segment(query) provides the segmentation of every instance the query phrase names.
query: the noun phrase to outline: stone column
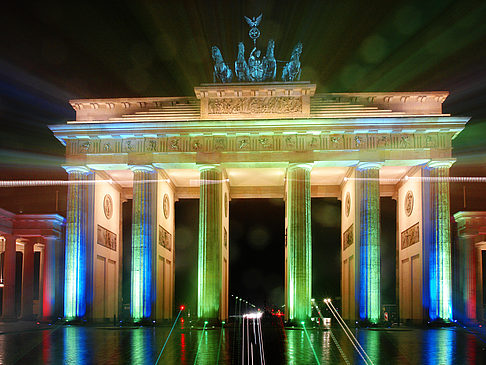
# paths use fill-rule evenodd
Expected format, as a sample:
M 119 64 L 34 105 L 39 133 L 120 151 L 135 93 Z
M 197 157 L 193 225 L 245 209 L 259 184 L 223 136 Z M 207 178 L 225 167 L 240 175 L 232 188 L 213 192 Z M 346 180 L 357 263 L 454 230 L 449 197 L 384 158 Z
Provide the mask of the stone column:
M 217 165 L 204 165 L 199 167 L 200 175 L 200 194 L 199 217 L 198 264 L 198 295 L 197 314 L 200 319 L 217 320 L 220 315 L 219 311 L 220 307 L 222 287 L 222 266 L 221 262 L 222 248 L 222 178 L 223 176 L 221 168 Z
M 287 225 L 287 265 L 286 269 L 287 273 L 287 292 L 286 304 L 287 318 L 291 321 L 300 321 L 309 319 L 311 315 L 312 266 L 312 251 L 311 218 L 310 172 L 312 168 L 312 164 L 291 164 L 287 171 L 286 207 Z
M 429 190 L 430 207 L 429 214 L 430 226 L 428 237 L 428 249 L 429 271 L 428 269 L 429 281 L 429 316 L 431 320 L 443 320 L 448 321 L 452 320 L 451 252 L 450 231 L 450 220 L 449 169 L 454 161 L 446 160 L 448 161 L 432 161 L 427 164 L 427 169 L 429 173 Z
M 15 283 L 16 261 L 16 236 L 4 234 L 5 241 L 4 262 L 3 274 L 4 284 L 3 291 L 2 320 L 13 320 L 17 319 L 15 305 Z
M 58 283 L 61 275 L 60 271 L 60 249 L 58 239 L 56 236 L 48 236 L 44 238 L 44 257 L 42 283 L 42 296 L 41 300 L 42 310 L 42 318 L 45 320 L 56 318 L 59 314 L 57 311 L 59 306 L 61 292 L 60 292 Z
M 372 323 L 377 323 L 380 319 L 380 218 L 380 204 L 379 171 L 382 163 L 368 162 L 360 162 L 356 169 L 356 183 L 357 205 L 358 212 L 356 216 L 359 233 L 359 237 L 357 251 L 359 257 L 357 281 L 359 286 L 358 291 L 358 313 L 360 321 L 368 321 Z
M 155 258 L 156 231 L 155 227 L 156 217 L 155 207 L 156 207 L 156 198 L 155 194 L 157 177 L 154 168 L 150 166 L 131 166 L 130 168 L 133 172 L 133 196 L 132 219 L 131 280 L 131 302 L 130 311 L 132 319 L 136 322 L 150 319 L 154 310 L 155 297 L 154 262 Z
M 86 288 L 87 276 L 87 248 L 90 230 L 89 223 L 89 210 L 91 195 L 91 189 L 89 185 L 91 175 L 90 170 L 82 166 L 66 167 L 69 177 L 67 208 L 66 231 L 65 262 L 64 317 L 69 320 L 80 319 L 86 314 L 87 292 Z
M 477 273 L 476 267 L 477 265 L 476 249 L 474 243 L 473 237 L 463 235 L 458 238 L 459 250 L 458 270 L 459 278 L 459 292 L 462 302 L 463 310 L 459 314 L 466 321 L 477 321 L 477 305 L 476 301 L 477 281 L 476 277 Z
M 34 249 L 35 239 L 32 238 L 24 241 L 23 265 L 22 267 L 23 271 L 22 278 L 22 289 L 21 312 L 21 318 L 24 320 L 29 320 L 33 319 L 33 285 L 34 279 Z

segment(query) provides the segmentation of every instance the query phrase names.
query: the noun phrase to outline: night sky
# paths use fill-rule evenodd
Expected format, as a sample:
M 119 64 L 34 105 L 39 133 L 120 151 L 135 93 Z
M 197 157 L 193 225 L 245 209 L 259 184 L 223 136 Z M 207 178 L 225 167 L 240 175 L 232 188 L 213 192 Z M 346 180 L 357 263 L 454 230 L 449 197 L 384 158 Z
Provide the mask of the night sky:
M 0 14 L 0 179 L 66 179 L 66 173 L 59 167 L 64 159 L 64 148 L 45 126 L 76 118 L 67 100 L 80 98 L 193 95 L 193 86 L 212 81 L 211 45 L 218 45 L 226 61 L 232 63 L 236 55 L 237 42 L 244 41 L 249 49 L 248 26 L 242 17 L 263 14 L 259 47 L 265 50 L 268 39 L 275 39 L 276 59 L 288 60 L 292 47 L 299 41 L 303 42 L 302 79 L 317 83 L 317 92 L 376 91 L 421 91 L 448 90 L 451 94 L 444 104 L 444 112 L 473 117 L 466 128 L 453 142 L 458 161 L 450 173 L 456 176 L 486 176 L 486 1 L 200 1 L 76 1 L 23 3 L 4 2 Z M 270 200 L 233 200 L 231 204 L 230 253 L 230 291 L 254 301 L 280 304 L 283 296 L 283 202 Z M 313 199 L 314 291 L 316 296 L 339 296 L 339 220 L 340 202 L 336 199 Z M 191 270 L 196 270 L 190 254 L 195 250 L 197 201 L 190 200 L 178 202 L 176 241 L 178 268 L 181 279 L 177 285 L 180 300 L 192 301 L 184 294 L 193 284 Z M 0 190 L 0 207 L 16 212 L 65 213 L 65 192 L 64 188 L 4 189 Z M 384 266 L 384 299 L 394 299 L 394 263 L 394 215 L 394 201 L 382 198 L 382 223 L 387 227 L 382 233 L 383 254 L 388 258 Z M 461 209 L 486 210 L 486 187 L 476 184 L 451 184 L 452 201 L 451 214 Z

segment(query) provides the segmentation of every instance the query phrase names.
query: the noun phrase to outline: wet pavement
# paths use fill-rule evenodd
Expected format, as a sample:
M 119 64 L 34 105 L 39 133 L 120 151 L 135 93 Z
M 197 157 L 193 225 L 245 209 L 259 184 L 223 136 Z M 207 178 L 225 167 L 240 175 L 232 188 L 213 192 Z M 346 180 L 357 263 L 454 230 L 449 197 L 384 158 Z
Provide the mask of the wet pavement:
M 28 322 L 0 323 L 0 364 L 154 364 L 160 355 L 159 364 L 240 364 L 250 358 L 246 352 L 249 344 L 242 340 L 243 323 L 241 319 L 222 328 L 195 329 L 180 321 L 176 326 L 162 354 L 159 354 L 172 327 L 133 327 L 48 325 Z M 351 329 L 373 364 L 451 364 L 486 364 L 486 345 L 481 334 L 459 327 L 421 329 L 400 327 L 389 329 Z M 262 319 L 261 327 L 262 355 L 266 364 L 367 364 L 353 347 L 343 330 L 334 327 L 329 330 L 308 328 L 284 328 L 278 316 Z

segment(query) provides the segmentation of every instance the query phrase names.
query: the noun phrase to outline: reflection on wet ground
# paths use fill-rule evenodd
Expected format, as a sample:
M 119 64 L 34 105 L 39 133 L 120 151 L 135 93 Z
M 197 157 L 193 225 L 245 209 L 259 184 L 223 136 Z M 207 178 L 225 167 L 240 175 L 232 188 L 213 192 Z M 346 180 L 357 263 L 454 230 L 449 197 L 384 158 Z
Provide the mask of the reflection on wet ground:
M 154 364 L 172 327 L 120 327 L 68 326 L 62 325 L 39 328 L 26 327 L 16 331 L 4 331 L 0 333 L 0 363 L 6 364 Z M 486 343 L 476 334 L 461 327 L 422 329 L 400 327 L 392 329 L 351 329 L 374 365 L 387 364 L 486 364 Z M 366 364 L 354 349 L 344 332 L 339 327 L 328 330 L 308 328 L 284 328 L 278 319 L 262 319 L 262 339 L 265 364 Z M 198 329 L 179 323 L 170 338 L 160 358 L 159 364 L 238 364 L 248 357 L 244 352 L 248 345 L 242 338 L 242 320 L 222 328 Z

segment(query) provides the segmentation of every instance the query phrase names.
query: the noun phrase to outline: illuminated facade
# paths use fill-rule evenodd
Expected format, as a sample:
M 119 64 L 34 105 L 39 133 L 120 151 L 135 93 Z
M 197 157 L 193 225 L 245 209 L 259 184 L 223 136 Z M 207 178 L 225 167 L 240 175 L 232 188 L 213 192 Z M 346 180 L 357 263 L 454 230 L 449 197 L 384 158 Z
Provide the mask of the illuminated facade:
M 462 321 L 472 323 L 485 320 L 484 305 L 484 279 L 485 275 L 484 271 L 486 256 L 486 212 L 459 212 L 453 215 L 457 225 L 457 253 L 458 269 L 456 281 L 456 307 L 454 311 L 455 317 Z
M 16 214 L 0 209 L 0 252 L 1 256 L 0 285 L 2 292 L 2 313 L 1 320 L 8 321 L 19 319 L 30 320 L 35 318 L 45 320 L 53 320 L 63 315 L 62 300 L 63 286 L 64 286 L 62 269 L 64 248 L 63 235 L 65 220 L 61 216 L 54 214 Z M 15 295 L 19 288 L 20 296 Z
M 418 321 L 452 318 L 450 240 L 448 182 L 444 179 L 452 162 L 450 140 L 463 129 L 468 119 L 442 114 L 442 104 L 449 93 L 443 92 L 315 94 L 315 85 L 308 82 L 204 84 L 195 88 L 195 97 L 178 97 L 72 100 L 71 104 L 76 111 L 76 121 L 49 127 L 67 149 L 66 169 L 72 181 L 67 220 L 65 317 L 109 318 L 118 314 L 120 306 L 121 202 L 133 198 L 132 230 L 131 313 L 133 320 L 154 320 L 172 317 L 174 278 L 174 201 L 187 198 L 200 198 L 198 254 L 198 317 L 225 320 L 228 310 L 229 201 L 233 198 L 282 198 L 286 201 L 285 280 L 286 316 L 287 320 L 304 320 L 311 316 L 312 261 L 325 263 L 326 258 L 312 258 L 311 235 L 311 197 L 336 197 L 342 201 L 342 312 L 345 319 L 378 322 L 381 318 L 380 289 L 380 197 L 387 196 L 397 199 L 397 249 L 400 319 Z

